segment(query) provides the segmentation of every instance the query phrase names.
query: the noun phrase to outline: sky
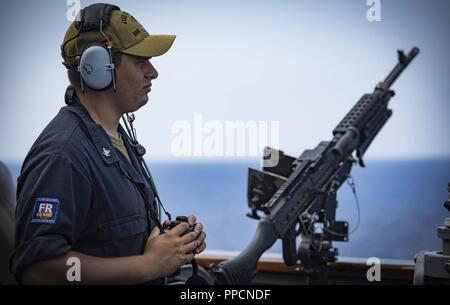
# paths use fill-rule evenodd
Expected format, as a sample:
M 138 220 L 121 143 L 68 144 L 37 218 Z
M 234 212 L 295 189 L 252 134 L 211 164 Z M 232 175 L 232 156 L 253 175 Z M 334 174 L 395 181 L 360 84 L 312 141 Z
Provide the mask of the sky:
M 331 139 L 333 129 L 363 94 L 372 92 L 376 84 L 384 78 L 397 62 L 396 49 L 408 51 L 416 45 L 422 51 L 392 87 L 397 92 L 389 104 L 394 113 L 366 153 L 367 158 L 394 159 L 437 158 L 450 156 L 449 117 L 450 35 L 449 0 L 399 0 L 381 1 L 380 21 L 369 22 L 367 18 L 368 5 L 366 0 L 341 1 L 329 0 L 283 1 L 193 1 L 173 0 L 167 1 L 117 1 L 113 3 L 132 14 L 151 34 L 174 34 L 178 36 L 169 52 L 152 60 L 160 75 L 153 83 L 149 103 L 135 114 L 138 139 L 147 148 L 151 159 L 177 161 L 171 149 L 174 139 L 173 126 L 179 122 L 187 122 L 193 126 L 195 114 L 200 113 L 204 122 L 218 122 L 224 126 L 226 122 L 278 122 L 279 148 L 296 157 L 305 149 L 313 148 L 321 141 Z M 59 46 L 69 23 L 68 12 L 73 9 L 75 1 L 45 0 L 41 1 L 19 0 L 5 4 L 0 22 L 0 62 L 3 72 L 0 78 L 0 140 L 0 161 L 22 161 L 35 139 L 64 104 L 64 92 L 68 83 L 65 69 L 61 63 Z M 81 0 L 81 8 L 96 2 Z M 206 156 L 192 158 L 210 160 Z

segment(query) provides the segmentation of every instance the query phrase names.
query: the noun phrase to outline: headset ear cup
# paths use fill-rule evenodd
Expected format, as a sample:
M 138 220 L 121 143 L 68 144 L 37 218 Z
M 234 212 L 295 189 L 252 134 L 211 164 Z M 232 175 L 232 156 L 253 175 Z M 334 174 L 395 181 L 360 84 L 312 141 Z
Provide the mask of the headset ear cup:
M 97 90 L 102 90 L 108 87 L 112 83 L 114 70 L 108 68 L 110 63 L 112 62 L 109 50 L 105 46 L 98 44 L 90 45 L 85 49 L 80 58 L 79 71 L 82 79 L 85 84 L 92 89 Z

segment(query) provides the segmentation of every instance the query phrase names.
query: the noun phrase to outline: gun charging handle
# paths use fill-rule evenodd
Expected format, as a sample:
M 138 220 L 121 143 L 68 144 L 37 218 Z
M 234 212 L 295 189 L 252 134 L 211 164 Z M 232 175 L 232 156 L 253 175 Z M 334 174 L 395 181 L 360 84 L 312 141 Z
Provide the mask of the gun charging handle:
M 355 149 L 356 149 L 359 143 L 359 132 L 356 128 L 352 127 L 351 127 L 347 129 L 347 130 L 339 139 L 335 145 L 332 150 L 332 153 L 338 158 L 345 156 L 350 153 Z

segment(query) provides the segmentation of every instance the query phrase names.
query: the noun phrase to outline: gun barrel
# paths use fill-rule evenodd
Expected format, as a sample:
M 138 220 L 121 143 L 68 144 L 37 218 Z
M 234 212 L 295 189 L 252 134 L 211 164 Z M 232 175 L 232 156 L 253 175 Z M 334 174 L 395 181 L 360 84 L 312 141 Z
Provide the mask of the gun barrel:
M 398 51 L 398 62 L 383 82 L 380 82 L 376 87 L 373 93 L 364 95 L 353 107 L 339 124 L 333 131 L 333 135 L 337 137 L 335 147 L 331 150 L 337 158 L 344 158 L 353 152 L 356 148 L 361 166 L 363 164 L 361 158 L 365 151 L 392 113 L 387 107 L 390 98 L 394 95 L 394 91 L 390 90 L 390 87 L 403 71 L 420 51 L 416 46 L 407 55 L 401 50 Z
M 408 53 L 410 54 L 406 55 L 403 51 L 399 50 L 398 53 L 399 58 L 399 62 L 385 79 L 382 84 L 383 89 L 385 90 L 389 89 L 402 72 L 409 64 L 419 53 L 420 52 L 419 48 L 415 47 Z

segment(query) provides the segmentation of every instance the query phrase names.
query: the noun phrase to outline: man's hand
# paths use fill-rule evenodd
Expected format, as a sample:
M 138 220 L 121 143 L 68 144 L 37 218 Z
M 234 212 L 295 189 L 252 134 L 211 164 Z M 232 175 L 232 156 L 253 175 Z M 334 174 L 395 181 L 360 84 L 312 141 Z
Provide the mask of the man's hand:
M 194 231 L 183 235 L 183 233 L 190 227 L 189 223 L 181 223 L 166 233 L 161 235 L 159 228 L 155 227 L 152 231 L 147 241 L 146 247 L 143 256 L 146 260 L 149 268 L 150 278 L 159 278 L 173 274 L 179 267 L 191 261 L 194 257 L 194 251 L 200 244 L 196 240 L 198 233 Z
M 203 232 L 203 225 L 200 223 L 196 223 L 197 220 L 195 215 L 189 215 L 188 218 L 188 222 L 191 226 L 195 224 L 194 232 L 196 232 L 197 236 L 195 240 L 197 244 L 197 248 L 195 249 L 195 253 L 197 254 L 203 252 L 206 247 L 205 238 L 206 240 L 206 234 L 204 230 Z

